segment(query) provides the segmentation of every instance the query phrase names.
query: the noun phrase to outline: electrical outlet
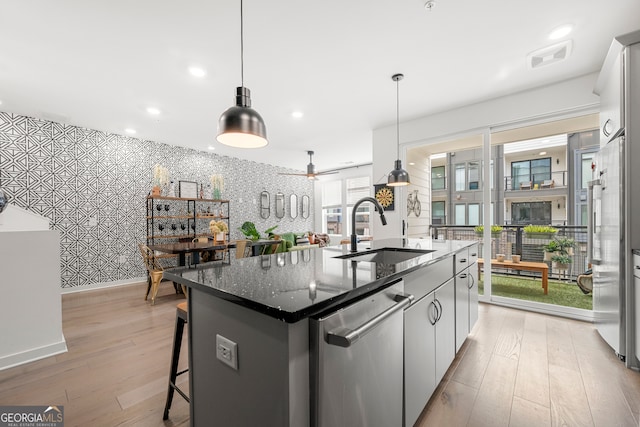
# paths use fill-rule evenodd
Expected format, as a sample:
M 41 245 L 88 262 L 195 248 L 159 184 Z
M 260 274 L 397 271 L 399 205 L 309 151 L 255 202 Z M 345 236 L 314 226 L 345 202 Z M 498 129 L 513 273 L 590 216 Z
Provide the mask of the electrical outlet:
M 226 364 L 235 370 L 238 370 L 237 347 L 236 343 L 216 333 L 216 353 L 217 359 Z

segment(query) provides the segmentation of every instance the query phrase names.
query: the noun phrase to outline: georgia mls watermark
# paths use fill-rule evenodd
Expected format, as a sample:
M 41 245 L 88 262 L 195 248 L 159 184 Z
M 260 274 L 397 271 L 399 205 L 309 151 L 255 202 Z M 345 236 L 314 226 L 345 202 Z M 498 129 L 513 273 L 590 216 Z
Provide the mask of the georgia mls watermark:
M 63 406 L 49 406 L 43 405 L 41 406 L 0 406 L 0 427 L 64 427 L 64 410 Z

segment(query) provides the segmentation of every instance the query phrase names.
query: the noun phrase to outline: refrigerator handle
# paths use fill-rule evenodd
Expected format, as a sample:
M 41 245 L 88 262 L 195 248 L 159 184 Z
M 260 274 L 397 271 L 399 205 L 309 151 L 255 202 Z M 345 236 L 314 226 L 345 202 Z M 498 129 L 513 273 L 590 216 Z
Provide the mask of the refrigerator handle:
M 588 191 L 587 208 L 588 212 L 587 245 L 587 262 L 590 264 L 598 264 L 598 260 L 594 260 L 593 251 L 594 236 L 596 232 L 595 226 L 598 222 L 596 217 L 597 211 L 594 207 L 595 203 L 594 196 L 594 187 L 601 185 L 600 179 L 596 179 L 588 182 Z

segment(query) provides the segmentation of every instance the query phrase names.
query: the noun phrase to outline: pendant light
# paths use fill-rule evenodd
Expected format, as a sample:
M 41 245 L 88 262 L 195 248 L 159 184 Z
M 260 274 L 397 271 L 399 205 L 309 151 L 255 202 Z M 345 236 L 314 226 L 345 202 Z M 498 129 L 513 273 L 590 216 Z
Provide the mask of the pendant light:
M 392 76 L 392 80 L 396 82 L 397 90 L 397 158 L 394 169 L 389 173 L 387 186 L 405 186 L 410 184 L 409 173 L 402 168 L 399 152 L 400 141 L 399 134 L 399 81 L 404 78 L 403 74 L 396 74 Z
M 236 105 L 231 107 L 222 113 L 218 122 L 218 131 L 217 140 L 221 143 L 229 146 L 241 148 L 258 148 L 266 146 L 268 143 L 265 124 L 262 118 L 258 112 L 251 108 L 250 90 L 244 86 L 244 72 L 243 61 L 244 53 L 243 30 L 243 0 L 240 0 L 241 34 L 241 87 L 236 87 Z

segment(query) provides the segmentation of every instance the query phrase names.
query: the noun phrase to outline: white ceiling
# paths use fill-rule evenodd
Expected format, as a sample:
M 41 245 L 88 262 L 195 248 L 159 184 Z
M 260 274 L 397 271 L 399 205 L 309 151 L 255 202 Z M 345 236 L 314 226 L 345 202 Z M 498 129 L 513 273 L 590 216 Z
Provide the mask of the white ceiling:
M 122 134 L 125 128 L 136 128 L 138 138 L 204 150 L 212 143 L 216 153 L 305 171 L 308 150 L 315 150 L 314 162 L 320 170 L 371 162 L 371 130 L 396 123 L 396 86 L 390 75 L 400 72 L 406 76 L 400 83 L 400 116 L 403 121 L 598 71 L 614 36 L 640 29 L 640 0 L 537 0 L 439 0 L 432 12 L 425 11 L 421 0 L 338 0 L 313 1 L 293 0 L 244 0 L 245 30 L 245 85 L 252 90 L 253 106 L 265 119 L 270 143 L 266 148 L 254 150 L 231 149 L 215 142 L 218 115 L 234 103 L 235 87 L 240 85 L 240 0 L 211 1 L 125 0 L 0 0 L 0 110 Z M 552 29 L 567 23 L 574 25 L 574 33 L 560 40 L 573 39 L 572 55 L 564 61 L 530 71 L 526 65 L 527 54 L 555 43 L 547 38 Z M 205 79 L 193 78 L 186 69 L 195 64 L 208 70 Z M 158 107 L 163 113 L 154 118 L 145 113 L 148 106 Z M 304 111 L 304 118 L 292 119 L 293 110 Z

